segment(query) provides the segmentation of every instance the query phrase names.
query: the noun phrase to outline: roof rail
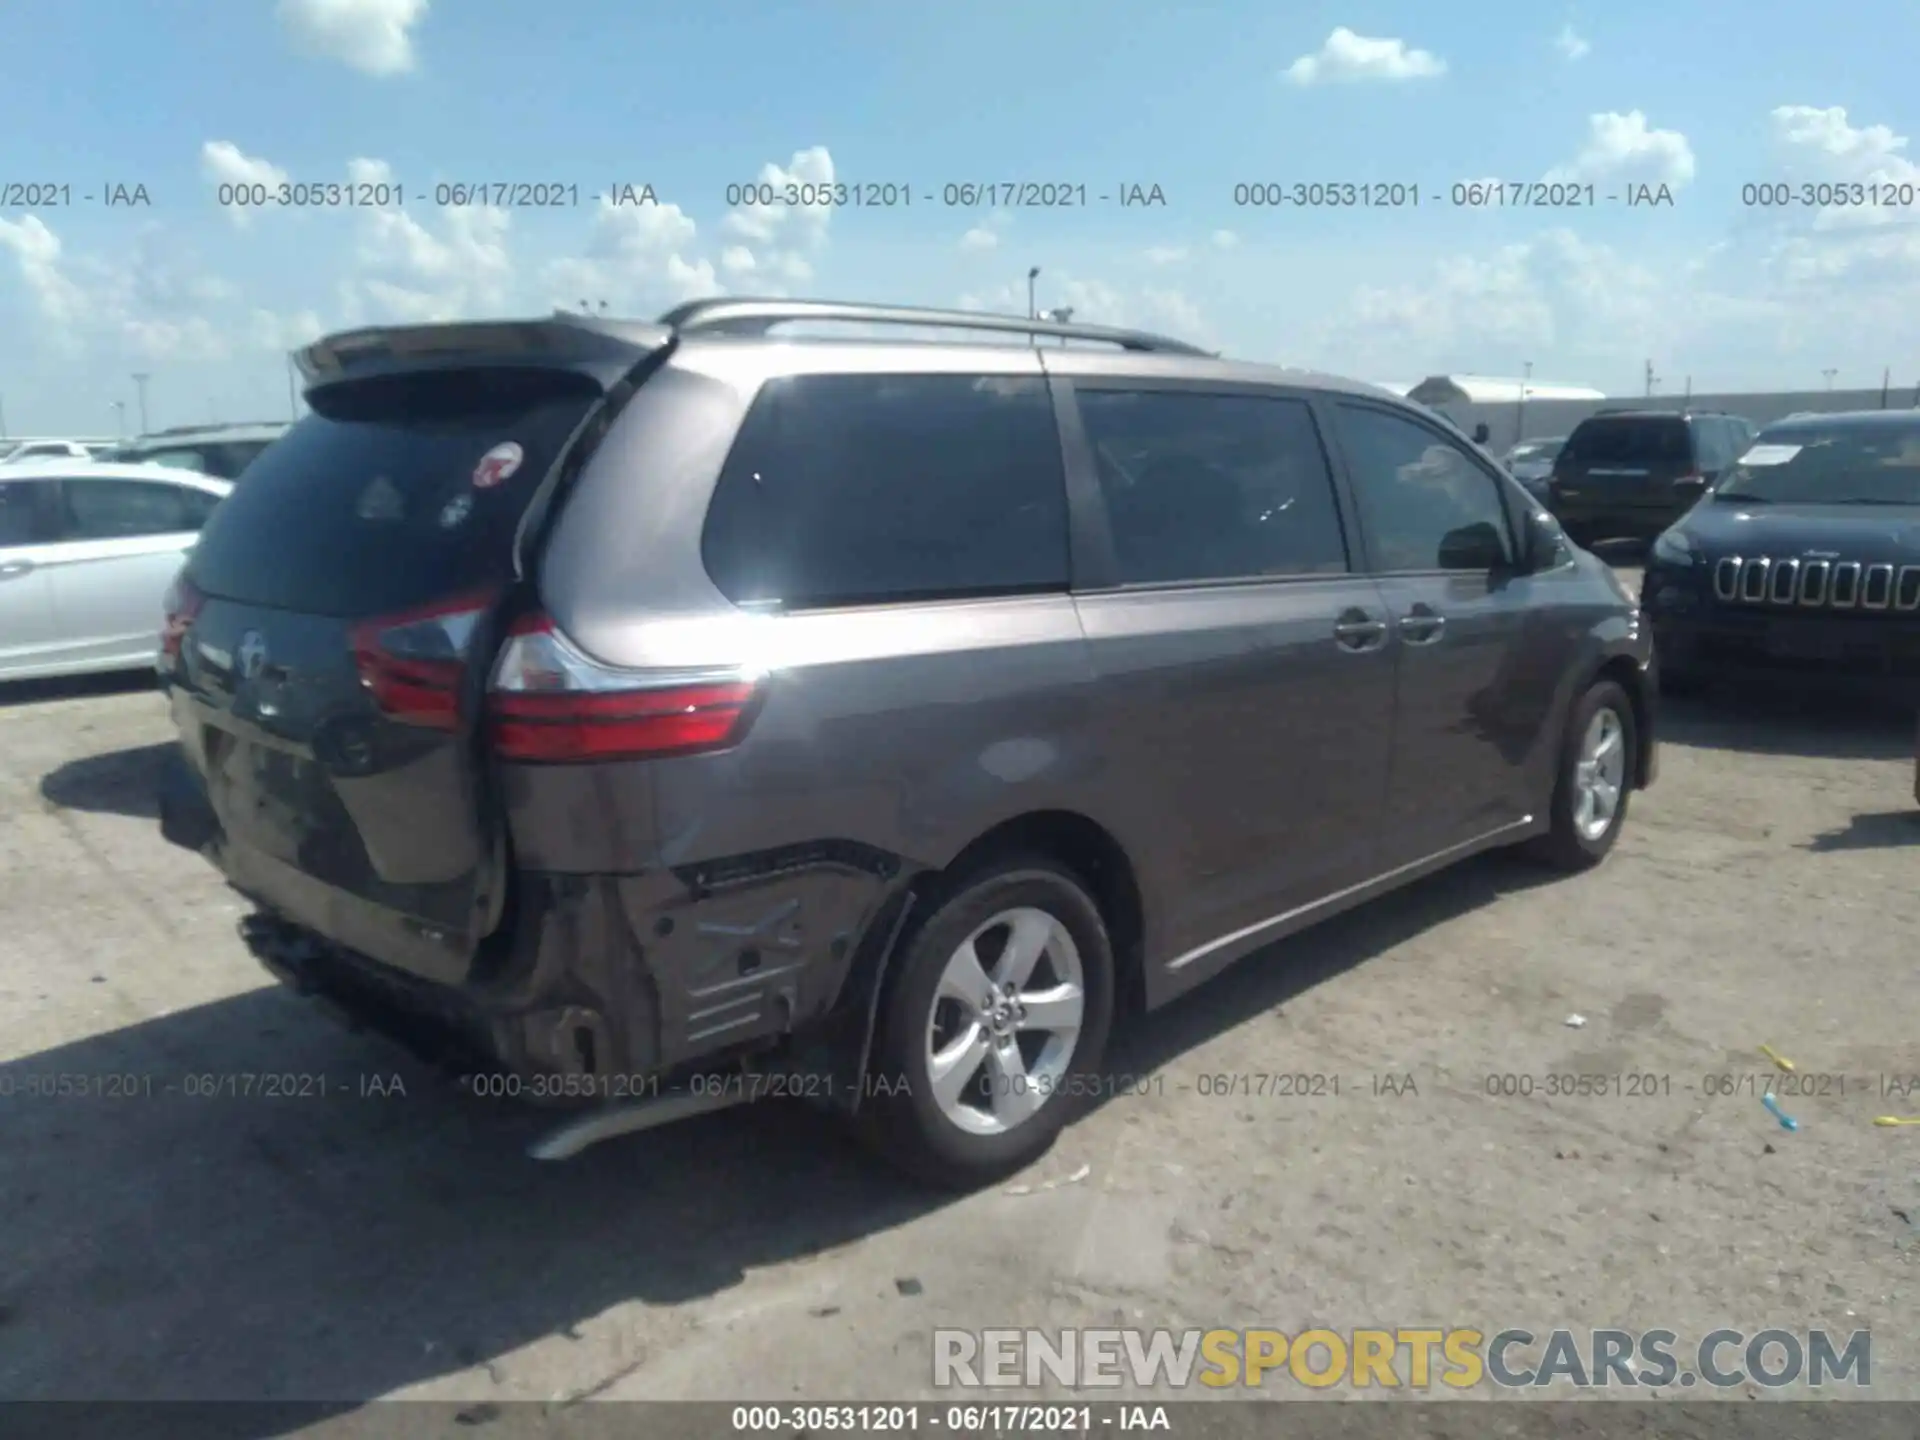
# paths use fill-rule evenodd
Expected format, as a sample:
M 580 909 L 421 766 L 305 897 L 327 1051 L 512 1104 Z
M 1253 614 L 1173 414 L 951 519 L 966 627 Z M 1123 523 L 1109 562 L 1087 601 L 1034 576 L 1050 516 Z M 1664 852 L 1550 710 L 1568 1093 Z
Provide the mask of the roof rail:
M 1112 344 L 1128 351 L 1203 356 L 1215 353 L 1175 339 L 1133 330 L 958 310 L 819 301 L 713 298 L 684 303 L 659 317 L 658 323 L 682 333 L 763 335 L 779 324 L 812 321 L 988 331 Z

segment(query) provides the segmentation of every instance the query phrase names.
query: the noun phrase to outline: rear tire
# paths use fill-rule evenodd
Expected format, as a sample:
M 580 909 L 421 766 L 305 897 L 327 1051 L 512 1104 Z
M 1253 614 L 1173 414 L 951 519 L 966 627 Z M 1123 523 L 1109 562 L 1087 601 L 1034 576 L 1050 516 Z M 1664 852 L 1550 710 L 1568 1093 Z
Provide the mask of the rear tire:
M 1638 737 L 1631 700 L 1619 682 L 1603 679 L 1592 684 L 1571 707 L 1563 740 L 1548 832 L 1528 844 L 1526 852 L 1541 862 L 1570 873 L 1593 868 L 1612 850 L 1626 818 L 1638 759 Z
M 1048 1151 L 1060 1131 L 1097 1091 L 1113 1012 L 1114 966 L 1106 925 L 1081 881 L 1049 859 L 1019 856 L 967 877 L 911 935 L 894 964 L 881 1006 L 858 1122 L 862 1137 L 881 1157 L 925 1183 L 944 1189 L 971 1190 L 1022 1169 Z M 1020 968 L 1015 959 L 1027 959 L 1025 983 L 1010 985 Z M 1074 1022 L 1071 1036 L 1043 1022 Z

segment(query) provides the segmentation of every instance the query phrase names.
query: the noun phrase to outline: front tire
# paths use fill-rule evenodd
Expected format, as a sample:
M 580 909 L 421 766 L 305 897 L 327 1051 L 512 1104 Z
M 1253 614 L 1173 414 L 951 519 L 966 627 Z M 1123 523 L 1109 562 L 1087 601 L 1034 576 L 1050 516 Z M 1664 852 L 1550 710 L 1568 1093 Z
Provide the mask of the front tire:
M 1632 702 L 1620 683 L 1603 679 L 1592 684 L 1570 709 L 1547 832 L 1527 847 L 1534 857 L 1563 871 L 1576 872 L 1595 867 L 1612 850 L 1625 820 L 1638 758 L 1638 739 Z
M 924 1182 L 946 1189 L 973 1189 L 1019 1170 L 1043 1155 L 1096 1086 L 1111 1024 L 1115 986 L 1111 943 L 1099 910 L 1078 878 L 1048 859 L 1011 859 L 970 877 L 946 897 L 905 944 L 884 996 L 860 1116 L 863 1137 L 887 1160 Z

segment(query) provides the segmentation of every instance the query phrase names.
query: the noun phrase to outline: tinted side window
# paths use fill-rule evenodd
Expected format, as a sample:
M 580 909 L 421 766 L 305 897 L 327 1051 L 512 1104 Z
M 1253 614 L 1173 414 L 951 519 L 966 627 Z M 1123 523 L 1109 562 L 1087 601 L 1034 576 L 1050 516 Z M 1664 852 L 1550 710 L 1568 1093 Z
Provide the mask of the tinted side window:
M 719 589 L 732 601 L 801 607 L 1065 589 L 1069 576 L 1069 530 L 1062 459 L 1050 395 L 1039 378 L 959 375 L 811 375 L 779 378 L 764 387 L 733 446 L 710 504 L 703 541 L 704 562 Z
M 1260 396 L 1100 389 L 1080 391 L 1078 400 L 1106 502 L 1122 583 L 1154 583 L 1347 572 L 1348 560 L 1329 467 L 1309 407 L 1303 400 Z
M 197 531 L 204 525 L 220 498 L 212 493 L 188 487 L 179 487 L 178 491 L 183 523 L 182 528 Z
M 179 487 L 150 481 L 90 480 L 66 480 L 63 485 L 67 523 L 66 538 L 75 540 L 119 538 L 176 533 L 199 527 L 190 522 Z
M 40 540 L 47 534 L 41 518 L 40 499 L 48 487 L 46 482 L 24 481 L 0 482 L 0 546 L 32 544 Z
M 1716 417 L 1704 417 L 1695 421 L 1693 426 L 1695 458 L 1698 469 L 1709 471 L 1724 467 L 1731 459 L 1731 441 L 1726 423 Z
M 1506 509 L 1497 483 L 1449 439 L 1409 420 L 1369 407 L 1341 404 L 1339 410 L 1341 436 L 1377 570 L 1480 570 L 1512 562 L 1514 553 Z

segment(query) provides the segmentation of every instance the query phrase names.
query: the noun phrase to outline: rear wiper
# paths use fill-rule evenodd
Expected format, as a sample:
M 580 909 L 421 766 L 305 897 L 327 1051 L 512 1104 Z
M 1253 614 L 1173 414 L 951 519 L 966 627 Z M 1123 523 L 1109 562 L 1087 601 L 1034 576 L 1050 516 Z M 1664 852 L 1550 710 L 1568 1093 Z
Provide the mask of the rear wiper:
M 1720 491 L 1714 493 L 1714 499 L 1718 501 L 1722 500 L 1742 503 L 1759 504 L 1774 503 L 1767 497 L 1741 491 Z

